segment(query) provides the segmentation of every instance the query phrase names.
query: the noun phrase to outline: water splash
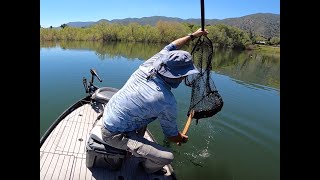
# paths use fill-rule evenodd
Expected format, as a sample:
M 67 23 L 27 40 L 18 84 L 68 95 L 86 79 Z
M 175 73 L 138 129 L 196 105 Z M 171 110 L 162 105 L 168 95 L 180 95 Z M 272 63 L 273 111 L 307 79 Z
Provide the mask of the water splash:
M 210 156 L 210 152 L 209 154 L 208 149 L 205 149 L 201 151 L 199 155 L 200 157 L 204 158 L 208 158 Z

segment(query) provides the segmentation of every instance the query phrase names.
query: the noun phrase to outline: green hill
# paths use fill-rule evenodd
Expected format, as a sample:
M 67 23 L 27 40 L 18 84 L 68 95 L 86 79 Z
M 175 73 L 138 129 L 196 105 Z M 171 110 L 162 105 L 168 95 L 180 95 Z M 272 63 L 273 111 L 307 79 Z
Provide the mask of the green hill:
M 229 18 L 218 20 L 220 19 L 205 19 L 206 25 L 224 24 L 236 27 L 246 31 L 254 33 L 255 35 L 259 35 L 265 37 L 265 38 L 280 37 L 280 14 L 262 13 L 256 13 L 258 14 L 253 14 L 245 16 L 233 18 Z M 134 22 L 142 25 L 146 25 L 148 24 L 153 26 L 159 21 L 166 21 L 183 22 L 200 25 L 202 19 L 183 19 L 170 17 L 160 16 L 150 16 L 152 17 L 132 18 L 118 19 L 114 19 L 110 21 L 105 19 L 102 19 L 96 22 L 73 22 L 65 23 L 69 26 L 74 27 L 87 27 L 98 23 L 104 21 L 110 23 L 128 24 Z

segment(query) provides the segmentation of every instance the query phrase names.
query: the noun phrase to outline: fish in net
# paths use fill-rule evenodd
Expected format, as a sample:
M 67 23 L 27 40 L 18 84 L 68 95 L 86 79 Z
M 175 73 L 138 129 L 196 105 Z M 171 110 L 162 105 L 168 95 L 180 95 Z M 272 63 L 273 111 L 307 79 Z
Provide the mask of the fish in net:
M 194 63 L 197 67 L 200 73 L 196 74 L 190 75 L 185 79 L 185 84 L 192 88 L 191 95 L 191 99 L 189 108 L 188 112 L 188 116 L 193 109 L 194 111 L 193 118 L 198 119 L 210 117 L 222 110 L 223 104 L 223 100 L 217 89 L 211 76 L 212 63 L 213 51 L 213 46 L 211 40 L 205 36 L 201 36 L 198 40 L 191 53 Z

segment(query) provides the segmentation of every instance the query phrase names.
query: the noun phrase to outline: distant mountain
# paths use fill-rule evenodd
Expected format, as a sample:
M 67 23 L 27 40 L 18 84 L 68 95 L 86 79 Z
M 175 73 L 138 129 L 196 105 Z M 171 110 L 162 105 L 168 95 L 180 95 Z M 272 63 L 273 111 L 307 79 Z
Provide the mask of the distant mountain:
M 90 22 L 70 22 L 66 24 L 67 26 L 74 27 L 87 27 L 97 23 L 98 22 L 94 22 L 92 21 Z
M 163 21 L 182 22 L 186 22 L 186 20 L 178 18 L 167 17 L 163 16 L 153 16 L 149 17 L 135 18 L 115 19 L 110 21 L 105 19 L 102 19 L 96 22 L 71 22 L 67 23 L 68 26 L 77 27 L 87 27 L 101 22 L 116 23 L 122 24 L 126 25 L 130 23 L 135 22 L 142 25 L 146 25 L 148 24 L 153 26 L 156 25 L 157 22 L 161 20 Z M 194 22 L 193 24 L 195 24 Z
M 230 18 L 219 21 L 217 22 L 222 23 L 228 25 L 237 27 L 248 32 L 251 30 L 253 32 L 257 34 L 262 35 L 267 38 L 270 37 L 280 37 L 280 15 L 276 14 L 266 13 L 259 13 L 257 14 L 249 15 L 238 18 Z
M 234 18 L 228 18 L 220 20 L 218 19 L 206 19 L 205 22 L 207 25 L 224 24 L 232 26 L 237 27 L 248 32 L 250 31 L 255 34 L 263 36 L 267 38 L 276 37 L 280 37 L 280 14 L 264 13 L 256 13 L 258 14 L 253 14 L 245 16 Z M 105 19 L 102 19 L 96 22 L 71 22 L 67 23 L 68 26 L 75 27 L 86 27 L 102 22 L 102 21 L 110 23 L 128 24 L 134 22 L 142 25 L 146 25 L 148 24 L 153 26 L 160 20 L 164 21 L 181 22 L 187 22 L 187 23 L 200 25 L 201 21 L 201 18 L 195 19 L 185 19 L 169 17 L 161 16 L 152 16 L 150 17 L 135 18 L 115 19 L 110 21 Z

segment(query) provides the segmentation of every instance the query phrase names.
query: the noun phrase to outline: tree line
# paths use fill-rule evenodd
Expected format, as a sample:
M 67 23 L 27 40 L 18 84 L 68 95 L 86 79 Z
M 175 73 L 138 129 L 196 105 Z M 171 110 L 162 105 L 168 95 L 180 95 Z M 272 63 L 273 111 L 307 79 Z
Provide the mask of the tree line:
M 182 37 L 191 32 L 193 32 L 200 28 L 200 26 L 187 23 L 172 22 L 166 21 L 158 21 L 155 26 L 147 25 L 141 25 L 137 23 L 131 23 L 127 25 L 117 24 L 104 22 L 88 27 L 79 28 L 77 27 L 70 27 L 65 24 L 61 25 L 60 28 L 41 28 L 40 24 L 40 41 L 59 41 L 63 40 L 72 41 L 101 41 L 106 42 L 111 41 L 134 42 L 159 43 L 169 43 L 178 38 Z M 210 38 L 214 46 L 220 48 L 246 49 L 261 37 L 250 34 L 238 28 L 222 24 L 218 24 L 213 26 L 207 25 L 205 28 L 209 30 L 208 38 Z M 280 38 L 276 39 L 273 38 L 267 41 L 270 45 L 280 44 Z

